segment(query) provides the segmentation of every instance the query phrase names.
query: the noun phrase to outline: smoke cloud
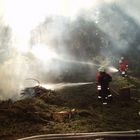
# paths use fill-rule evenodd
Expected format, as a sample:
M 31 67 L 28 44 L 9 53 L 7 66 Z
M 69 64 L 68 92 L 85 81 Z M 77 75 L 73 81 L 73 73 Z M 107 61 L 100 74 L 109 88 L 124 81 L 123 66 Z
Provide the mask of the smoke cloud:
M 139 48 L 139 42 L 135 43 L 138 40 L 140 24 L 139 12 L 139 0 L 132 1 L 128 0 L 76 0 L 78 1 L 70 0 L 35 0 L 37 1 L 29 0 L 0 0 L 0 53 L 0 77 L 1 81 L 0 88 L 0 99 L 13 98 L 18 98 L 21 89 L 23 89 L 25 85 L 29 87 L 35 82 L 24 80 L 28 78 L 34 78 L 43 83 L 54 82 L 81 82 L 94 81 L 95 73 L 100 66 L 108 66 L 115 65 L 121 55 L 131 48 L 134 43 L 137 48 Z

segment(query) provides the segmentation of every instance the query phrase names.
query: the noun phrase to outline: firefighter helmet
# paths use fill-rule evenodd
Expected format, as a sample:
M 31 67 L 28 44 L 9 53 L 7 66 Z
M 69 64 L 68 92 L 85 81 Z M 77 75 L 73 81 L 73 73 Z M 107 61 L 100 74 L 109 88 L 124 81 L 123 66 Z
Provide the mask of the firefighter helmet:
M 97 70 L 100 72 L 105 72 L 105 68 L 103 67 L 101 67 Z

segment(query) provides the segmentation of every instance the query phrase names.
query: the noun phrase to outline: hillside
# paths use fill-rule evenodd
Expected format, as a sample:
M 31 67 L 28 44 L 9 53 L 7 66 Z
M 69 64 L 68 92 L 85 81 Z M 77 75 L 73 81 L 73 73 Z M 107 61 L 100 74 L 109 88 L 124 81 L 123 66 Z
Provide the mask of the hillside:
M 21 100 L 15 101 L 8 100 L 0 102 L 0 139 L 6 139 L 10 140 L 18 138 L 40 134 L 68 133 L 77 132 L 88 132 L 115 131 L 134 130 L 139 129 L 140 119 L 139 113 L 140 109 L 140 92 L 139 88 L 140 84 L 139 80 L 133 77 L 126 80 L 120 77 L 115 77 L 111 85 L 114 90 L 118 92 L 120 88 L 128 86 L 131 87 L 131 100 L 121 98 L 121 96 L 113 93 L 113 101 L 107 105 L 102 105 L 97 99 L 96 87 L 95 84 L 70 87 L 66 87 L 62 89 L 56 90 L 55 92 L 47 91 L 36 97 L 26 98 Z M 53 116 L 54 112 L 64 111 L 70 112 L 72 109 L 76 111 L 68 118 L 55 120 Z

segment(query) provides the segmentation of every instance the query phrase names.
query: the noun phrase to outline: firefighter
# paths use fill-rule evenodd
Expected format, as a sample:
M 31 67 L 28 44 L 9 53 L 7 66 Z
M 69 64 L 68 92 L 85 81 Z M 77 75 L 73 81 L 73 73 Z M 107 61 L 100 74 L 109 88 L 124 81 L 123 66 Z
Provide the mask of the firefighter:
M 120 61 L 119 59 L 119 72 L 122 77 L 127 77 L 128 66 L 128 62 L 125 58 L 124 60 L 124 57 L 121 57 Z
M 98 94 L 98 98 L 103 104 L 107 104 L 108 102 L 112 100 L 112 96 L 109 89 L 109 84 L 112 80 L 112 76 L 111 76 L 106 72 L 104 68 L 99 68 L 99 70 L 97 71 L 99 71 L 96 78 L 97 82 L 97 88 Z

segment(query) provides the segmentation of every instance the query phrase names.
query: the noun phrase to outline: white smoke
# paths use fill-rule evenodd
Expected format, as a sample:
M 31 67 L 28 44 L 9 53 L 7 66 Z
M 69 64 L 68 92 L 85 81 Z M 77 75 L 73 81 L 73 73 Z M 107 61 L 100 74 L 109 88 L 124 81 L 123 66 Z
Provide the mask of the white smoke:
M 40 79 L 45 79 L 49 78 L 44 76 L 47 72 L 48 76 L 52 71 L 59 73 L 68 66 L 64 65 L 67 63 L 58 63 L 58 61 L 72 62 L 78 63 L 78 60 L 75 60 L 75 56 L 68 52 L 68 49 L 63 40 L 64 37 L 69 39 L 68 28 L 70 26 L 65 26 L 65 24 L 73 24 L 77 17 L 81 15 L 88 21 L 92 21 L 101 31 L 105 33 L 115 48 L 119 50 L 124 50 L 128 48 L 130 43 L 132 43 L 135 37 L 135 27 L 130 25 L 128 18 L 123 19 L 125 15 L 131 18 L 138 24 L 140 23 L 139 10 L 139 0 L 132 1 L 128 0 L 61 0 L 5 0 L 0 0 L 0 33 L 1 37 L 0 42 L 0 52 L 1 56 L 0 65 L 0 73 L 1 83 L 0 88 L 2 93 L 0 98 L 9 98 L 15 97 L 20 90 L 23 86 L 24 80 L 30 77 Z M 61 18 L 55 22 L 50 22 L 47 27 L 46 25 L 47 31 L 43 28 L 38 26 L 43 23 L 47 17 L 51 17 L 50 21 L 57 16 Z M 31 37 L 31 33 L 36 34 L 35 29 L 39 27 L 41 33 L 36 35 L 32 43 Z M 100 61 L 98 65 L 108 65 L 112 62 L 106 58 L 105 61 Z M 101 41 L 105 46 L 109 47 L 109 42 L 106 38 L 102 38 Z M 83 59 L 80 64 L 86 63 Z M 91 69 L 93 69 L 96 63 L 93 66 L 91 64 Z M 100 34 L 96 33 L 97 37 Z M 7 29 L 4 27 L 9 27 Z

